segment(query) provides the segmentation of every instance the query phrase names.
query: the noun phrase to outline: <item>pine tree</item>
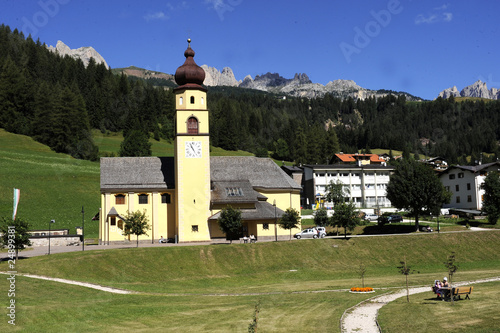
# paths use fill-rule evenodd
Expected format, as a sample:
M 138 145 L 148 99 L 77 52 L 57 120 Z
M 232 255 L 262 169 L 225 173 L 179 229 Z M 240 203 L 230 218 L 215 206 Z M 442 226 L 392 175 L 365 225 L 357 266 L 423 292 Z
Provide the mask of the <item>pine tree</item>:
M 151 156 L 151 144 L 149 141 L 149 136 L 141 130 L 132 130 L 124 139 L 121 144 L 119 154 L 120 156 L 125 157 L 125 156 L 132 157 Z

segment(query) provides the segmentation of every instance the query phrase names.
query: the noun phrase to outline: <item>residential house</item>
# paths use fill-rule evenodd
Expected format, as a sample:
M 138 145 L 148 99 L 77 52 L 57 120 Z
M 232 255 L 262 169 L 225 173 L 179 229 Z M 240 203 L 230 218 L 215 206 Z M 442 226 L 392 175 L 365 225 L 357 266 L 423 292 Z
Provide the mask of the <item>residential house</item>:
M 492 171 L 500 171 L 500 162 L 494 162 L 492 163 L 484 164 L 473 166 L 451 166 L 440 174 L 439 177 L 444 187 L 452 193 L 451 202 L 442 206 L 445 208 L 450 208 L 467 211 L 478 214 L 482 208 L 482 204 L 484 191 L 481 187 L 487 174 Z

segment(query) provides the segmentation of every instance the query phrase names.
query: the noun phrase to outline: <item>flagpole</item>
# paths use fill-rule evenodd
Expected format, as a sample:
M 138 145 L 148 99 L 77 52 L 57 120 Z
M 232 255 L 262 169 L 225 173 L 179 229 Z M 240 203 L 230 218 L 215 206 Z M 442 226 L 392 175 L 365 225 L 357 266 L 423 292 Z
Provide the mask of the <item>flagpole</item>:
M 13 211 L 12 220 L 14 221 L 16 217 L 17 213 L 17 210 L 20 197 L 20 189 L 18 189 L 14 188 L 13 203 Z

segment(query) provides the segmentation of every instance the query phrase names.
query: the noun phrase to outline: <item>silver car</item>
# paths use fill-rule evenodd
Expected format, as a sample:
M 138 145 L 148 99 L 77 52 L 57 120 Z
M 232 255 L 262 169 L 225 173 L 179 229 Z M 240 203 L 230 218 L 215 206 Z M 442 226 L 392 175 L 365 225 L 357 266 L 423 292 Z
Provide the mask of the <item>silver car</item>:
M 313 228 L 303 229 L 302 231 L 295 234 L 294 237 L 298 239 L 305 238 L 312 238 L 317 239 L 319 234 L 317 230 Z
M 317 229 L 319 234 L 319 238 L 324 238 L 326 235 L 326 231 L 325 227 L 321 227 L 319 226 L 315 228 Z
M 378 215 L 374 214 L 365 214 L 365 215 L 364 219 L 368 221 L 377 221 L 378 219 Z

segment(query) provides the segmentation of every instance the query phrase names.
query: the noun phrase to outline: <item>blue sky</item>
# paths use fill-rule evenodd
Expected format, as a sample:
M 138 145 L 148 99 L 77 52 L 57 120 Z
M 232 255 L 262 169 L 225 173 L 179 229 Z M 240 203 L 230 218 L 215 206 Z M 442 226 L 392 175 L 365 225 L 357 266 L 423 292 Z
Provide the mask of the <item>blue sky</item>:
M 135 66 L 173 74 L 184 61 L 183 53 L 187 46 L 186 39 L 191 38 L 196 62 L 218 68 L 231 67 L 239 81 L 247 75 L 254 76 L 272 72 L 291 79 L 295 73 L 306 73 L 313 82 L 324 84 L 337 79 L 350 79 L 365 88 L 404 91 L 426 99 L 434 99 L 440 91 L 455 85 L 460 90 L 480 79 L 492 87 L 500 88 L 500 67 L 498 63 L 500 48 L 499 1 L 448 1 L 407 0 L 359 1 L 251 0 L 186 0 L 182 1 L 78 0 L 0 0 L 0 22 L 23 31 L 49 45 L 55 45 L 60 39 L 70 47 L 93 46 L 113 68 Z

